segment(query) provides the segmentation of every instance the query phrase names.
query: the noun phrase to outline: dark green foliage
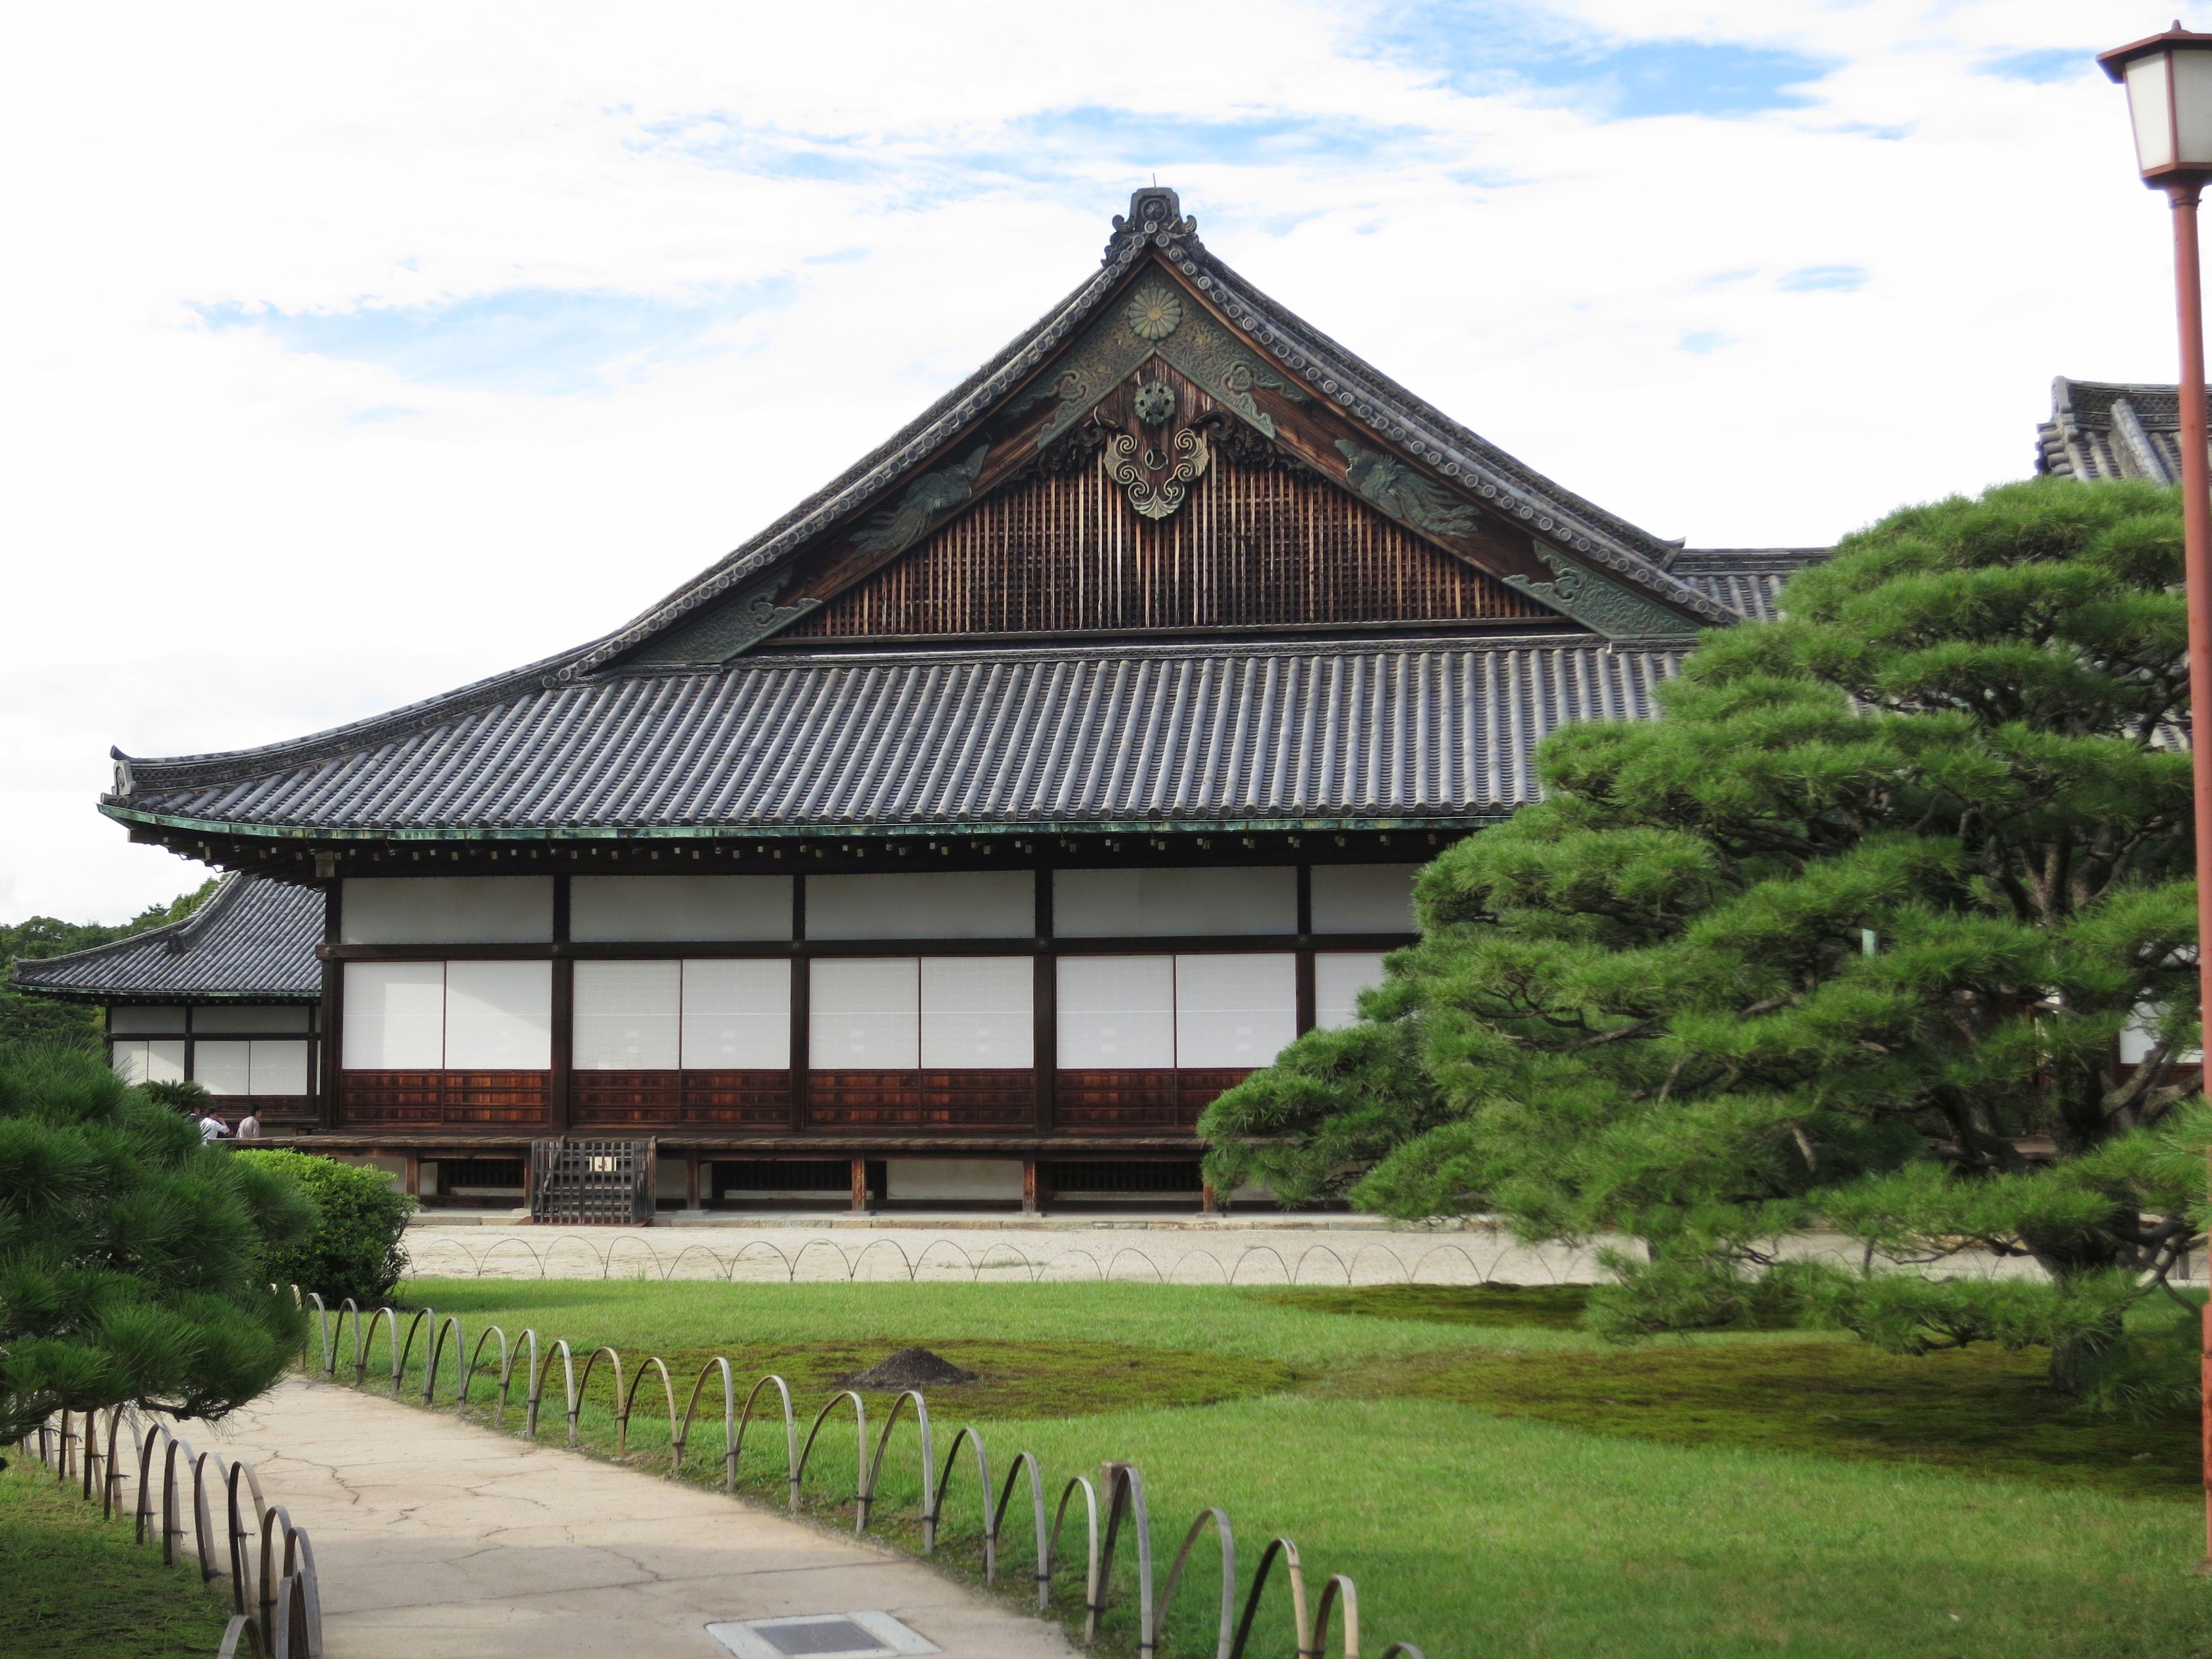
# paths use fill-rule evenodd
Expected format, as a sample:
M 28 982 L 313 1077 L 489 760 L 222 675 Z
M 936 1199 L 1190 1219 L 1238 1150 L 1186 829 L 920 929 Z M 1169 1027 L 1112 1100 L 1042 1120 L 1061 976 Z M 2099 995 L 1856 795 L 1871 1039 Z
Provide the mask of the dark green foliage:
M 124 1085 L 97 1057 L 70 1048 L 0 1049 L 0 1444 L 14 1439 L 57 1408 L 89 1409 L 124 1401 L 203 1416 L 220 1415 L 269 1388 L 296 1353 L 305 1327 L 287 1291 L 270 1288 L 269 1250 L 306 1232 L 313 1210 L 293 1182 L 204 1146 L 193 1123 Z
M 128 937 L 189 917 L 214 891 L 221 878 L 214 878 L 166 905 L 151 906 L 124 925 L 70 923 L 52 917 L 34 916 L 17 924 L 0 924 L 0 967 L 12 971 L 13 963 L 65 954 Z M 62 1042 L 96 1050 L 101 1040 L 100 1016 L 95 1007 L 23 994 L 10 988 L 0 973 L 0 1044 Z
M 156 1105 L 196 1118 L 204 1114 L 215 1101 L 212 1092 L 198 1082 L 187 1080 L 153 1080 L 139 1085 L 142 1094 Z
M 387 1173 L 292 1151 L 240 1151 L 233 1154 L 234 1162 L 292 1181 L 313 1202 L 316 1215 L 311 1230 L 295 1242 L 273 1249 L 269 1256 L 269 1272 L 277 1282 L 296 1284 L 301 1291 L 319 1292 L 331 1308 L 349 1297 L 362 1310 L 382 1304 L 408 1267 L 403 1241 L 408 1216 L 416 1206 Z
M 1595 1325 L 1616 1335 L 1815 1316 L 1903 1353 L 1978 1340 L 2051 1346 L 2057 1378 L 2087 1388 L 2132 1302 L 2154 1291 L 2204 1225 L 2203 1152 L 2212 1127 L 2177 1056 L 2197 1045 L 2189 759 L 2156 739 L 2187 714 L 2179 503 L 2168 489 L 2046 480 L 1902 512 L 1853 537 L 1787 590 L 1788 620 L 1712 633 L 1662 697 L 1662 720 L 1571 727 L 1539 751 L 1547 799 L 1445 851 L 1419 878 L 1420 945 L 1398 954 L 1356 1030 L 1304 1040 L 1209 1109 L 1215 1186 L 1261 1178 L 1291 1200 L 1334 1194 L 1402 1218 L 1489 1210 L 1531 1238 L 1635 1240 L 1610 1258 L 1623 1282 L 1593 1299 Z M 1781 1237 L 1823 1224 L 1850 1237 L 1855 1269 L 1778 1261 Z M 1988 1284 L 1940 1267 L 1968 1250 L 2033 1259 L 2045 1276 Z M 2156 1028 L 2142 1065 L 2123 1068 L 2117 1040 L 2140 1010 Z

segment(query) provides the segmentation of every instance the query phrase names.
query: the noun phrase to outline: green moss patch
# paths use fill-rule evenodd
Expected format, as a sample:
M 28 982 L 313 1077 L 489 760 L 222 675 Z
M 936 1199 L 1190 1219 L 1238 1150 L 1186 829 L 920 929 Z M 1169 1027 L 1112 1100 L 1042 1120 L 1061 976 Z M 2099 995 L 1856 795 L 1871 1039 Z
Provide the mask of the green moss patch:
M 1711 1444 L 1903 1462 L 2158 1497 L 2193 1498 L 2202 1490 L 2198 1445 L 2193 1419 L 2142 1423 L 2094 1416 L 2050 1387 L 2040 1351 L 2015 1354 L 1979 1346 L 1916 1358 L 1893 1357 L 1848 1340 L 1735 1340 L 1659 1343 L 1632 1349 L 1522 1354 L 1465 1350 L 1376 1360 L 1329 1383 L 1331 1392 L 1414 1397 L 1474 1405 L 1497 1416 L 1528 1418 L 1589 1433 L 1686 1445 Z
M 933 1416 L 957 1420 L 1076 1417 L 1133 1409 L 1203 1406 L 1286 1390 L 1301 1383 L 1302 1375 L 1280 1361 L 1092 1341 L 1008 1342 L 919 1340 L 934 1353 L 980 1377 L 976 1382 L 926 1390 Z M 804 1343 L 756 1343 L 663 1351 L 682 1412 L 701 1370 L 718 1354 L 727 1356 L 741 1401 L 760 1376 L 781 1375 L 793 1391 L 794 1407 L 811 1414 L 848 1378 L 915 1342 L 896 1339 Z M 649 1370 L 635 1393 L 633 1421 L 662 1420 L 667 1411 L 658 1374 Z M 585 1397 L 610 1412 L 615 1404 L 611 1369 L 603 1358 L 593 1369 Z M 721 1387 L 717 1375 L 702 1398 L 701 1416 L 720 1419 Z M 888 1408 L 896 1391 L 860 1390 L 872 1418 Z M 562 1384 L 557 1362 L 546 1383 L 547 1407 L 555 1407 Z M 645 1355 L 623 1354 L 625 1386 Z
M 1499 1284 L 1469 1286 L 1411 1285 L 1281 1290 L 1256 1293 L 1259 1300 L 1304 1311 L 1371 1316 L 1395 1320 L 1498 1328 L 1573 1329 L 1578 1324 L 1592 1287 L 1585 1285 L 1528 1286 Z

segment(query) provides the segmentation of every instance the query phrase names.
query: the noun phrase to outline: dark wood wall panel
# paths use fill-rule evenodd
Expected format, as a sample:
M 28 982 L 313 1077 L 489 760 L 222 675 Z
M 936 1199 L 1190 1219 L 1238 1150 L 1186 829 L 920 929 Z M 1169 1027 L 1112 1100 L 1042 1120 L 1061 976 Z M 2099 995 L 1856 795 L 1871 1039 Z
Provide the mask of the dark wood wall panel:
M 550 1073 L 527 1071 L 348 1071 L 338 1073 L 340 1128 L 435 1126 L 465 1128 L 539 1127 L 550 1122 Z
M 1071 476 L 1037 476 L 993 495 L 896 562 L 784 632 L 787 639 L 1527 618 L 1553 614 L 1516 590 L 1433 547 L 1311 472 L 1213 464 L 1178 513 L 1158 521 L 1134 514 L 1101 460 Z
M 1206 1104 L 1251 1073 L 1243 1068 L 1180 1071 L 1060 1071 L 1055 1073 L 1055 1121 L 1062 1129 L 1088 1133 L 1158 1133 L 1193 1128 Z
M 875 1127 L 963 1130 L 1033 1130 L 1036 1123 L 1036 1076 L 1033 1070 L 860 1072 L 822 1070 L 808 1073 L 808 1121 L 811 1127 L 848 1130 Z
M 579 1070 L 571 1074 L 571 1118 L 575 1127 L 785 1127 L 789 1123 L 789 1071 L 659 1071 L 624 1072 Z

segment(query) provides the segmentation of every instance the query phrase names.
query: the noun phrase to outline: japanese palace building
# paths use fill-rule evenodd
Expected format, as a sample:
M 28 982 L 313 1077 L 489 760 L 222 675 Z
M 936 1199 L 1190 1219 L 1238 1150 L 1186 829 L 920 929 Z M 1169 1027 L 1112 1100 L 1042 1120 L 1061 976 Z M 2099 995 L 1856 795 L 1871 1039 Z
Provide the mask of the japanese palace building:
M 1565 722 L 1640 715 L 1705 629 L 1761 613 L 1807 550 L 1686 551 L 1570 493 L 1479 438 L 1267 298 L 1206 249 L 1172 191 L 1148 188 L 1115 221 L 1101 270 L 890 441 L 665 600 L 589 644 L 377 719 L 251 750 L 155 760 L 121 756 L 100 810 L 141 840 L 240 872 L 191 921 L 94 951 L 17 966 L 21 988 L 106 1004 L 118 1063 L 137 1075 L 193 1076 L 317 1151 L 400 1161 L 427 1198 L 514 1197 L 531 1142 L 567 1135 L 655 1140 L 664 1204 L 819 1194 L 896 1203 L 1200 1195 L 1194 1126 L 1204 1106 L 1305 1029 L 1346 1021 L 1388 951 L 1411 940 L 1410 878 L 1438 848 L 1533 799 L 1532 749 Z

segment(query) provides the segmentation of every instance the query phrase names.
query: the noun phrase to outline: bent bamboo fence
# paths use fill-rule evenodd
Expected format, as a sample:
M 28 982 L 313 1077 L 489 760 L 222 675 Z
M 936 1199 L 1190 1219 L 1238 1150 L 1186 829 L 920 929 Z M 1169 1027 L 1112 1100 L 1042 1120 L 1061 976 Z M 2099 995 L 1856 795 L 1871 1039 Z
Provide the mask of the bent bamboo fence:
M 215 1451 L 197 1451 L 167 1423 L 125 1404 L 106 1409 L 103 1437 L 100 1412 L 61 1411 L 33 1431 L 34 1455 L 64 1485 L 78 1485 L 85 1499 L 99 1498 L 103 1519 L 119 1515 L 134 1469 L 137 1492 L 131 1510 L 137 1542 L 157 1541 L 165 1564 L 183 1559 L 188 1537 L 204 1586 L 226 1579 L 233 1609 L 217 1659 L 322 1659 L 323 1638 L 319 1590 L 312 1541 L 280 1504 L 268 1504 L 252 1466 Z M 217 1528 L 210 1491 L 220 1493 L 226 1521 Z
M 789 1513 L 800 1514 L 803 1485 L 829 1424 L 851 1417 L 854 1462 L 850 1495 L 856 1534 L 885 1520 L 879 1500 L 886 1458 L 902 1419 L 912 1420 L 921 1497 L 914 1515 L 922 1556 L 936 1554 L 949 1498 L 972 1468 L 984 1583 L 998 1583 L 1010 1509 L 1032 1530 L 1036 1611 L 1049 1614 L 1058 1580 L 1080 1573 L 1083 1643 L 1097 1644 L 1108 1612 L 1117 1553 L 1133 1553 L 1138 1659 L 1156 1659 L 1187 1568 L 1210 1530 L 1218 1544 L 1222 1582 L 1214 1641 L 1215 1659 L 1245 1659 L 1268 1587 L 1279 1570 L 1286 1586 L 1296 1659 L 1325 1659 L 1334 1627 L 1341 1659 L 1361 1659 L 1358 1589 L 1347 1574 L 1328 1575 L 1316 1597 L 1296 1543 L 1280 1535 L 1267 1541 L 1239 1604 L 1237 1541 L 1228 1514 L 1213 1506 L 1198 1512 L 1160 1577 L 1145 1480 L 1135 1463 L 1114 1460 L 1062 1481 L 1055 1496 L 1038 1458 L 1018 1450 L 996 1482 L 984 1439 L 972 1426 L 960 1426 L 939 1460 L 934 1423 L 921 1390 L 898 1391 L 874 1437 L 872 1454 L 866 1401 L 851 1389 L 832 1393 L 803 1433 L 788 1382 L 771 1373 L 742 1389 L 726 1356 L 708 1358 L 684 1391 L 662 1357 L 650 1354 L 628 1370 L 617 1349 L 599 1346 L 579 1357 L 568 1341 L 487 1325 L 470 1347 L 459 1316 L 381 1305 L 364 1314 L 349 1298 L 332 1310 L 314 1295 L 306 1299 L 319 1321 L 321 1376 L 334 1382 L 349 1362 L 352 1387 L 366 1388 L 376 1330 L 385 1329 L 390 1393 L 401 1398 L 419 1338 L 424 1359 L 416 1400 L 425 1408 L 437 1406 L 442 1376 L 453 1410 L 465 1416 L 477 1374 L 484 1371 L 493 1425 L 504 1427 L 520 1371 L 523 1437 L 537 1439 L 556 1359 L 567 1445 L 579 1446 L 580 1414 L 592 1376 L 604 1362 L 611 1377 L 617 1456 L 626 1456 L 637 1392 L 651 1376 L 670 1430 L 669 1479 L 678 1479 L 709 1383 L 718 1384 L 721 1413 L 720 1487 L 736 1493 L 749 1431 L 766 1438 Z M 1412 1644 L 1391 1643 L 1378 1659 L 1424 1659 Z M 1080 1565 L 1066 1559 L 1080 1536 Z M 1081 1533 L 1069 1534 L 1072 1510 Z
M 1341 1249 L 1328 1243 L 1283 1249 L 1261 1243 L 1221 1253 L 1201 1246 L 1155 1254 L 1132 1245 L 1093 1249 L 1076 1245 L 1035 1255 L 999 1240 L 975 1252 L 941 1237 L 913 1252 L 892 1239 L 878 1238 L 854 1249 L 817 1237 L 789 1251 L 767 1240 L 751 1239 L 732 1251 L 691 1242 L 667 1255 L 636 1235 L 620 1235 L 605 1245 L 580 1234 L 562 1234 L 545 1243 L 507 1236 L 481 1249 L 452 1236 L 410 1238 L 410 1277 L 441 1277 L 816 1282 L 1025 1279 L 1030 1282 L 1085 1280 L 1228 1285 L 1472 1285 L 1507 1282 L 1582 1283 L 1605 1277 L 1590 1251 L 1528 1251 L 1505 1243 L 1471 1249 L 1447 1241 L 1402 1251 L 1370 1242 Z

